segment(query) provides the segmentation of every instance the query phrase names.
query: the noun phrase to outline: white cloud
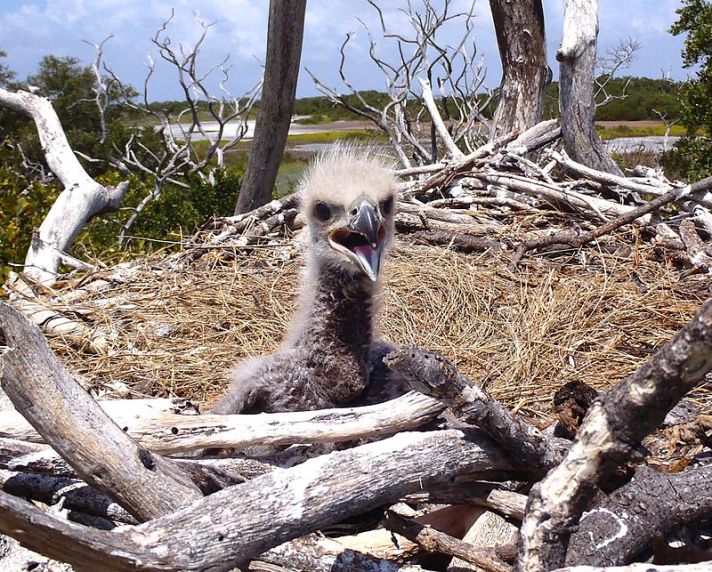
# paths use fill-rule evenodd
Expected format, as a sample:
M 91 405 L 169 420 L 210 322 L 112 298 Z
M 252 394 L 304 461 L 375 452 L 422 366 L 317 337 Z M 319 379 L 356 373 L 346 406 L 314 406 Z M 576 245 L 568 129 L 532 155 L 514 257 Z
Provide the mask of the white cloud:
M 8 52 L 7 64 L 21 77 L 34 72 L 41 57 L 46 54 L 75 56 L 88 63 L 93 57 L 93 50 L 80 40 L 96 42 L 111 34 L 115 37 L 106 47 L 106 60 L 122 78 L 137 86 L 143 81 L 147 52 L 157 52 L 149 40 L 174 8 L 175 16 L 168 29 L 173 42 L 193 43 L 200 31 L 194 20 L 194 11 L 198 11 L 204 20 L 214 23 L 200 56 L 206 68 L 221 61 L 229 53 L 232 65 L 232 89 L 236 94 L 244 91 L 257 80 L 264 55 L 268 12 L 268 0 L 101 0 L 0 0 L 0 48 Z M 375 30 L 379 27 L 376 15 L 364 0 L 308 0 L 302 63 L 331 85 L 338 84 L 339 47 L 348 31 L 357 31 L 349 50 L 349 72 L 357 85 L 366 88 L 382 88 L 383 80 L 368 58 L 368 38 L 356 17 L 361 18 Z M 600 0 L 600 45 L 602 49 L 630 35 L 644 46 L 629 73 L 658 76 L 661 68 L 670 69 L 675 77 L 685 77 L 680 65 L 681 38 L 672 38 L 667 32 L 674 19 L 678 0 Z M 477 0 L 475 26 L 478 53 L 485 56 L 489 85 L 497 85 L 500 71 L 497 47 L 487 0 Z M 544 0 L 550 66 L 556 70 L 554 54 L 560 40 L 563 14 L 562 0 Z M 380 0 L 384 15 L 397 31 L 406 32 L 407 19 L 399 10 L 405 3 L 400 0 Z M 175 82 L 168 70 L 157 73 L 152 94 L 157 98 L 180 97 Z M 298 87 L 300 95 L 313 95 L 314 89 L 307 75 L 302 73 Z M 453 0 L 453 11 L 468 10 L 470 0 Z M 387 55 L 390 49 L 385 42 L 379 49 Z M 450 29 L 445 36 L 455 38 L 458 32 Z

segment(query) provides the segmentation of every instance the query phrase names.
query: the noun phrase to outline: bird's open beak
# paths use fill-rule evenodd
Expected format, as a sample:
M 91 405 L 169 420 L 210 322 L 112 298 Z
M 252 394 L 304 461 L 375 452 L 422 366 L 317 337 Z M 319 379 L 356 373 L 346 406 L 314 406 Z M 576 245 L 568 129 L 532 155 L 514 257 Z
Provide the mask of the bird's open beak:
M 373 282 L 377 280 L 386 237 L 386 228 L 381 216 L 375 207 L 367 201 L 363 201 L 356 206 L 347 226 L 332 232 L 329 239 L 331 246 L 346 254 Z

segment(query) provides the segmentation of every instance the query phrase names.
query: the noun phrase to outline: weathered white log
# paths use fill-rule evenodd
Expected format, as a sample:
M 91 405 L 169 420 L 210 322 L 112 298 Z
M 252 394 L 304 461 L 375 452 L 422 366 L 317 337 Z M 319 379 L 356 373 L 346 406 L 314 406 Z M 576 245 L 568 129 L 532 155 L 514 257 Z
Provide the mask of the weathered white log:
M 622 176 L 621 171 L 608 155 L 595 129 L 594 122 L 595 105 L 593 88 L 596 57 L 596 46 L 598 31 L 598 0 L 566 0 L 565 5 L 562 41 L 556 55 L 559 64 L 561 126 L 565 149 L 569 155 L 577 161 L 595 168 Z
M 525 512 L 527 500 L 527 496 L 522 494 L 505 490 L 493 489 L 484 500 L 476 502 L 506 516 L 519 520 L 523 519 Z
M 613 186 L 617 186 L 643 194 L 662 195 L 672 190 L 673 185 L 651 185 L 638 182 L 626 177 L 620 176 L 592 168 L 572 160 L 565 152 L 561 153 L 553 151 L 549 155 L 567 171 L 594 181 Z M 685 200 L 692 200 L 708 208 L 712 208 L 712 193 L 708 189 L 689 193 L 680 193 Z
M 689 323 L 635 372 L 594 402 L 579 429 L 577 439 L 562 463 L 532 489 L 522 527 L 518 563 L 520 572 L 544 572 L 564 564 L 571 533 L 597 485 L 631 454 L 634 447 L 648 434 L 662 423 L 668 411 L 712 369 L 712 300 L 708 300 Z
M 357 534 L 332 538 L 322 538 L 310 535 L 281 545 L 259 556 L 260 560 L 290 568 L 297 568 L 301 570 L 332 572 L 339 570 L 346 572 L 357 570 L 380 572 L 388 570 L 421 570 L 421 568 L 402 563 L 422 551 L 421 547 L 407 539 L 384 528 L 378 528 Z M 475 507 L 461 505 L 444 507 L 414 518 L 419 523 L 430 526 L 453 536 L 462 536 L 468 523 L 472 523 L 472 512 L 479 510 Z M 260 569 L 251 564 L 250 569 Z
M 446 163 L 439 162 L 431 164 L 399 169 L 393 171 L 394 175 L 398 177 L 403 177 L 416 175 L 427 174 L 436 172 L 445 167 Z
M 420 84 L 422 89 L 422 96 L 432 120 L 434 126 L 437 132 L 451 157 L 455 159 L 461 159 L 465 156 L 456 145 L 445 125 L 435 102 L 429 80 L 422 78 L 418 78 Z
M 251 563 L 249 569 L 258 572 L 266 569 L 261 566 L 262 562 L 283 567 L 279 570 L 290 571 L 294 570 L 314 572 L 429 572 L 420 566 L 409 564 L 400 564 L 375 555 L 369 551 L 354 549 L 345 546 L 337 539 L 326 538 L 315 535 L 309 535 L 278 546 L 260 555 L 259 560 Z M 267 569 L 273 572 L 275 568 Z
M 101 408 L 124 432 L 128 432 L 128 428 L 135 423 L 145 423 L 147 419 L 155 419 L 165 415 L 171 415 L 178 407 L 172 400 L 161 398 L 148 398 L 146 399 L 126 399 L 106 400 L 98 402 Z M 13 409 L 2 413 L 4 414 L 0 418 L 0 438 L 14 439 L 36 443 L 44 442 L 42 437 L 25 418 L 22 414 Z
M 295 443 L 327 443 L 382 436 L 421 426 L 438 415 L 445 407 L 437 401 L 413 391 L 394 400 L 371 406 L 310 411 L 251 415 L 179 415 L 170 412 L 170 400 L 110 400 L 99 403 L 115 423 L 141 446 L 156 452 L 169 453 L 186 452 L 209 447 L 240 449 L 257 445 L 279 445 Z M 0 420 L 0 437 L 39 442 L 42 438 L 18 413 L 7 412 Z
M 113 498 L 139 520 L 146 520 L 172 511 L 203 495 L 184 472 L 171 462 L 139 446 L 114 423 L 74 378 L 66 372 L 51 351 L 38 328 L 11 306 L 0 302 L 0 328 L 8 348 L 0 357 L 0 384 L 17 409 L 22 412 L 33 426 L 74 469 L 89 484 Z
M 107 187 L 98 183 L 88 175 L 71 149 L 60 121 L 49 99 L 24 91 L 13 92 L 0 88 L 0 105 L 29 116 L 35 123 L 42 148 L 48 165 L 64 187 L 39 228 L 39 232 L 33 238 L 25 260 L 25 272 L 38 282 L 51 282 L 56 278 L 62 255 L 71 248 L 80 231 L 93 216 L 118 208 L 128 188 L 128 182 L 123 182 L 115 187 Z
M 92 327 L 79 320 L 71 319 L 66 315 L 30 298 L 15 296 L 11 300 L 12 305 L 24 314 L 35 324 L 39 326 L 50 336 L 54 336 L 66 339 L 75 346 L 81 347 L 93 353 L 105 354 L 109 345 L 109 336 L 102 326 Z
M 185 508 L 130 529 L 107 532 L 91 530 L 63 521 L 11 496 L 0 492 L 0 532 L 16 538 L 25 546 L 57 559 L 90 567 L 94 570 L 132 570 L 139 566 L 149 570 L 227 570 L 280 544 L 395 500 L 425 487 L 442 484 L 456 475 L 508 470 L 508 463 L 501 452 L 483 434 L 471 433 L 469 441 L 461 431 L 448 430 L 422 433 L 402 433 L 388 439 L 321 456 L 289 469 L 280 469 L 201 499 Z
M 558 139 L 561 135 L 561 130 L 558 119 L 551 119 L 540 122 L 523 132 L 504 147 L 505 151 L 519 155 L 525 155 L 542 147 Z
M 518 537 L 518 529 L 513 525 L 500 516 L 489 511 L 483 511 L 463 537 L 463 541 L 468 543 L 477 548 L 495 548 L 500 546 L 516 544 Z M 453 558 L 447 569 L 447 572 L 464 572 L 472 570 L 482 570 L 475 565 L 458 558 Z
M 495 171 L 474 174 L 479 178 L 489 183 L 502 185 L 515 191 L 541 197 L 557 204 L 567 205 L 579 212 L 589 215 L 594 214 L 606 221 L 608 216 L 618 216 L 631 211 L 634 207 L 620 204 L 597 197 L 590 196 L 543 182 L 512 174 L 502 174 Z M 647 224 L 650 220 L 650 216 L 645 216 L 638 219 L 639 224 Z

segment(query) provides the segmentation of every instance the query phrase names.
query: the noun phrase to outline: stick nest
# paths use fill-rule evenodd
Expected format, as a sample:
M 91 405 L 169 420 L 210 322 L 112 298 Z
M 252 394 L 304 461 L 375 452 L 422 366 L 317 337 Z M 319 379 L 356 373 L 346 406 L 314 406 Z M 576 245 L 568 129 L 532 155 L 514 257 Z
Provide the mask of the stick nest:
M 393 247 L 386 267 L 379 322 L 380 335 L 398 345 L 414 344 L 442 352 L 464 372 L 512 409 L 546 421 L 552 417 L 551 396 L 564 383 L 578 379 L 603 390 L 629 374 L 691 318 L 707 294 L 705 278 L 693 275 L 681 283 L 679 270 L 654 260 L 645 244 L 630 249 L 630 234 L 617 252 L 606 254 L 589 249 L 556 260 L 532 259 L 513 273 L 509 270 L 507 257 L 489 253 L 464 255 L 444 247 L 411 244 L 406 235 Z M 73 304 L 76 312 L 112 333 L 107 354 L 89 354 L 54 336 L 49 341 L 71 370 L 83 376 L 100 394 L 183 397 L 201 405 L 210 402 L 225 388 L 229 369 L 239 360 L 277 349 L 297 303 L 302 255 L 299 240 L 285 239 L 248 250 L 220 250 L 204 255 L 196 266 L 180 271 L 161 271 L 156 259 L 144 261 L 131 278 Z M 692 396 L 704 410 L 712 410 L 709 382 Z M 70 293 L 77 284 L 67 283 L 62 292 Z

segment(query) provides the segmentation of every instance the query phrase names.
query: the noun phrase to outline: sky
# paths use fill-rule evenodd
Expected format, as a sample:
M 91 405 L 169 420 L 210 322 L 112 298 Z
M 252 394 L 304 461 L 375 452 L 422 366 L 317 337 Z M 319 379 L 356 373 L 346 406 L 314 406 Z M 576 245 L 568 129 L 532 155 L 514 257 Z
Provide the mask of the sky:
M 0 0 L 0 49 L 8 53 L 5 63 L 21 79 L 34 72 L 43 55 L 72 56 L 87 64 L 94 60 L 94 48 L 84 42 L 97 43 L 113 33 L 105 48 L 105 63 L 126 83 L 139 87 L 143 85 L 149 56 L 159 63 L 148 89 L 150 100 L 179 99 L 180 93 L 173 70 L 162 64 L 150 39 L 174 10 L 175 14 L 167 29 L 173 44 L 191 45 L 201 32 L 195 15 L 212 24 L 200 55 L 199 66 L 205 71 L 229 56 L 230 76 L 226 86 L 233 95 L 241 95 L 258 81 L 264 59 L 269 0 Z M 378 29 L 375 11 L 363 0 L 308 0 L 300 76 L 297 91 L 299 97 L 318 95 L 313 82 L 303 68 L 308 68 L 326 85 L 347 93 L 338 76 L 339 48 L 348 32 L 356 32 L 349 47 L 346 71 L 350 82 L 359 89 L 384 89 L 384 79 L 368 58 L 368 37 L 359 19 L 374 30 Z M 625 74 L 658 78 L 685 79 L 690 71 L 683 69 L 680 55 L 683 38 L 670 36 L 668 29 L 676 19 L 675 11 L 682 3 L 678 0 L 599 0 L 599 54 L 615 46 L 619 41 L 630 38 L 641 44 L 635 60 Z M 492 87 L 499 85 L 501 70 L 488 0 L 476 0 L 474 35 L 477 50 L 486 70 L 485 85 Z M 554 56 L 562 34 L 563 0 L 544 0 L 548 58 L 556 79 L 558 73 Z M 405 0 L 379 0 L 387 21 L 394 30 L 405 34 L 407 23 L 400 9 L 406 4 Z M 461 24 L 454 23 L 444 30 L 443 38 L 453 44 L 462 32 Z M 379 42 L 377 50 L 388 61 L 396 54 L 393 42 Z M 472 0 L 452 0 L 453 11 L 468 10 Z M 218 76 L 211 83 L 211 90 L 217 90 Z

